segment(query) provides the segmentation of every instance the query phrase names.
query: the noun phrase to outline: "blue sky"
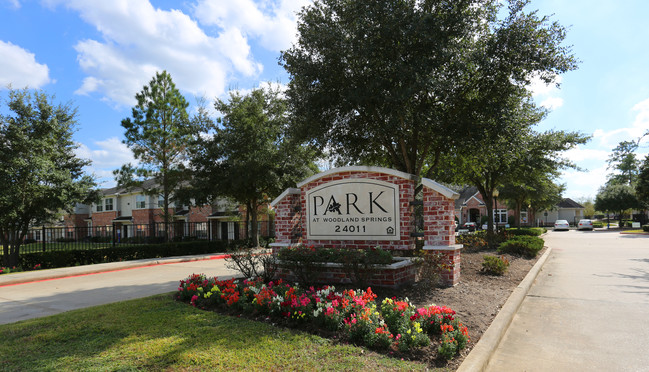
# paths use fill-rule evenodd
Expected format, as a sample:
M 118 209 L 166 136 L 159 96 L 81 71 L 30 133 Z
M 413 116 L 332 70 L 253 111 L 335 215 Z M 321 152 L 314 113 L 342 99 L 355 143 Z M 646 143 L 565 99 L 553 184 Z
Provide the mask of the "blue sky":
M 79 123 L 75 138 L 80 144 L 78 154 L 93 161 L 90 171 L 101 179 L 105 187 L 113 185 L 111 171 L 132 160 L 132 154 L 121 142 L 123 135 L 120 120 L 129 116 L 134 97 L 158 70 L 167 69 L 189 102 L 194 103 L 197 96 L 226 98 L 229 89 L 250 89 L 268 82 L 286 84 L 289 78 L 277 62 L 280 51 L 289 47 L 295 38 L 296 11 L 308 0 L 189 0 L 185 1 L 121 0 L 0 0 L 0 96 L 5 97 L 5 86 L 39 88 L 56 95 L 57 102 L 72 102 L 79 110 Z M 573 46 L 574 53 L 581 62 L 579 68 L 562 76 L 560 89 L 537 84 L 531 87 L 538 103 L 553 110 L 537 129 L 578 131 L 594 136 L 588 144 L 566 154 L 586 171 L 566 171 L 560 180 L 567 188 L 564 196 L 576 199 L 594 196 L 607 177 L 606 158 L 619 141 L 637 138 L 649 129 L 649 28 L 645 20 L 649 4 L 641 1 L 532 0 L 529 9 L 537 9 L 568 28 L 566 44 Z M 637 154 L 643 158 L 648 152 L 646 138 Z

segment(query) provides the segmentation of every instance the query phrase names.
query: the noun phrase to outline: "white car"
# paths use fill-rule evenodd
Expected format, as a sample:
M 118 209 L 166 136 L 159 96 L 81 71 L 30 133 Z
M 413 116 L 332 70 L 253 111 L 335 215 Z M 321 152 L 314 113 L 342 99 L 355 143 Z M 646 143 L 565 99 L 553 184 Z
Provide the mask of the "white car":
M 593 224 L 592 220 L 588 219 L 583 219 L 579 221 L 578 226 L 578 230 L 593 230 Z
M 569 230 L 570 227 L 568 221 L 566 220 L 556 220 L 554 224 L 554 229 L 555 231 L 562 230 Z

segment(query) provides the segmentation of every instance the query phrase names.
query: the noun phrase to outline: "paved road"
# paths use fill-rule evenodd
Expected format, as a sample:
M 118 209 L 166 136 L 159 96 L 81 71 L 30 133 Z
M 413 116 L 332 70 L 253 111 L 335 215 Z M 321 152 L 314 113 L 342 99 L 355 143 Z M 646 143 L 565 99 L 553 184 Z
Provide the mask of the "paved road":
M 217 276 L 228 279 L 237 273 L 226 268 L 224 259 L 213 259 L 187 262 L 168 263 L 160 265 L 123 269 L 124 264 L 115 263 L 101 265 L 112 265 L 116 271 L 48 280 L 5 286 L 0 282 L 0 325 L 27 319 L 51 315 L 70 310 L 149 296 L 173 291 L 178 288 L 179 281 L 194 273 L 204 273 L 209 276 Z M 39 275 L 43 278 L 47 277 L 48 271 L 2 275 L 4 279 L 10 279 L 10 275 Z M 55 273 L 67 269 L 56 269 L 48 272 Z M 71 268 L 69 272 L 74 275 L 76 268 Z
M 633 235 L 621 235 L 616 232 L 599 231 L 591 232 L 570 231 L 566 232 L 551 232 L 546 235 L 546 244 L 554 249 L 525 299 L 487 367 L 489 371 L 649 371 L 649 236 Z

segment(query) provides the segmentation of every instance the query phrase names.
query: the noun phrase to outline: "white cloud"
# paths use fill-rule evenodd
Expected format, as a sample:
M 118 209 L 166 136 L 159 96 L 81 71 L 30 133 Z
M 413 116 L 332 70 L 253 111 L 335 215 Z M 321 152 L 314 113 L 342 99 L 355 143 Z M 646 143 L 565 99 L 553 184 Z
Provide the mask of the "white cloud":
M 578 199 L 584 197 L 590 197 L 594 198 L 600 187 L 606 183 L 608 172 L 605 165 L 585 171 L 568 170 L 564 171 L 562 176 L 558 182 L 566 184 L 566 190 L 564 193 L 564 197 L 569 197 L 573 199 Z
M 278 51 L 286 49 L 297 39 L 297 18 L 296 13 L 304 6 L 310 4 L 309 0 L 256 1 L 250 0 L 227 1 L 217 0 L 199 0 L 194 7 L 194 14 L 201 24 L 218 27 L 224 30 L 235 29 L 241 30 L 247 36 L 259 39 L 261 45 L 265 48 L 272 51 Z
M 107 139 L 99 141 L 95 141 L 92 149 L 86 145 L 80 143 L 75 155 L 85 159 L 89 159 L 93 162 L 87 170 L 90 173 L 95 175 L 104 186 L 114 183 L 112 171 L 119 168 L 124 164 L 128 163 L 137 164 L 135 159 L 131 150 L 116 137 L 112 137 Z
M 529 86 L 527 87 L 537 101 L 541 101 L 539 105 L 549 110 L 554 110 L 562 106 L 563 106 L 564 100 L 558 96 L 560 92 L 556 85 L 562 83 L 562 77 L 558 76 L 555 83 L 551 84 L 546 84 L 538 77 L 533 77 Z
M 634 105 L 630 112 L 637 113 L 634 120 L 630 127 L 619 128 L 609 131 L 601 129 L 594 130 L 593 137 L 600 141 L 601 146 L 612 149 L 620 142 L 623 141 L 636 140 L 649 131 L 649 98 Z M 649 140 L 646 136 L 643 142 Z
M 35 88 L 40 88 L 44 85 L 52 81 L 49 76 L 49 69 L 47 65 L 38 63 L 35 58 L 34 54 L 10 42 L 4 42 L 0 40 L 0 70 L 0 90 L 10 84 L 15 88 L 22 88 L 26 87 Z
M 575 162 L 590 161 L 606 161 L 611 151 L 604 150 L 592 149 L 588 149 L 578 146 L 565 152 L 564 156 L 571 160 Z
M 556 97 L 551 97 L 544 100 L 539 104 L 543 107 L 544 107 L 549 110 L 553 110 L 558 108 L 562 106 L 564 101 L 562 98 Z
M 20 1 L 18 0 L 5 0 L 15 9 L 19 9 L 21 6 Z
M 88 75 L 75 93 L 82 94 L 100 93 L 108 100 L 127 105 L 134 105 L 134 97 L 157 71 L 167 70 L 181 90 L 199 96 L 215 97 L 224 93 L 229 79 L 238 74 L 248 77 L 261 73 L 263 66 L 253 59 L 246 35 L 236 28 L 230 27 L 213 36 L 207 34 L 187 15 L 178 10 L 167 11 L 155 8 L 148 0 L 91 1 L 83 0 L 46 0 L 49 5 L 54 6 L 61 4 L 79 13 L 82 19 L 97 29 L 103 35 L 103 40 L 80 40 L 75 47 L 80 67 Z

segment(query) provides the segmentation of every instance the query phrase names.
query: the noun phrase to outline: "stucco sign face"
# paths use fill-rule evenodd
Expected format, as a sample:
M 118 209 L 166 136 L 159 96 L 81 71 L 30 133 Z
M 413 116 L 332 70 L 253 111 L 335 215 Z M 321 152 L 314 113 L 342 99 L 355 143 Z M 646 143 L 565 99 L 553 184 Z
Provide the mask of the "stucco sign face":
M 307 219 L 307 238 L 316 240 L 400 240 L 399 193 L 399 186 L 383 181 L 368 179 L 349 179 L 329 182 L 311 189 L 306 193 Z

